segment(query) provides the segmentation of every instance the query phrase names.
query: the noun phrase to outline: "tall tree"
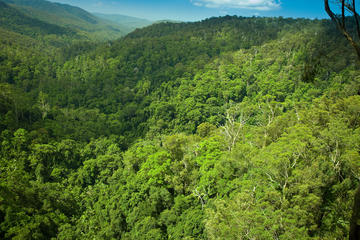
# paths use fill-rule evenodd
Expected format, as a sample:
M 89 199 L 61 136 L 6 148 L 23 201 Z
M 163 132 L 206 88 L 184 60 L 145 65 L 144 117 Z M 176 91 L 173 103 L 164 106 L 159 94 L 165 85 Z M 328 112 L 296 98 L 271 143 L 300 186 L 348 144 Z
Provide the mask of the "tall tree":
M 331 8 L 328 0 L 324 0 L 325 10 L 332 20 L 332 21 L 336 23 L 337 27 L 354 48 L 360 61 L 360 32 L 359 15 L 356 10 L 356 0 L 336 0 L 335 2 L 340 8 L 340 14 L 336 14 Z M 350 228 L 349 239 L 352 240 L 360 239 L 360 221 L 359 223 L 360 217 L 360 184 L 356 192 L 354 200 L 353 211 L 352 218 L 350 224 Z M 357 36 L 358 40 L 354 39 L 351 34 L 347 27 L 346 20 L 346 13 L 350 13 L 353 17 L 355 21 L 356 31 Z

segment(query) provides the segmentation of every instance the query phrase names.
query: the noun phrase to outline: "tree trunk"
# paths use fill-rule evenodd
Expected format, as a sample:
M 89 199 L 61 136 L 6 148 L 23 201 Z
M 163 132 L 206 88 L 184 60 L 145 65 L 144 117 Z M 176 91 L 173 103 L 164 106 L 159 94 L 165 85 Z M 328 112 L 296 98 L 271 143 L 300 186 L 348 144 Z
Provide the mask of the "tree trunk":
M 356 191 L 354 201 L 352 218 L 350 223 L 350 227 L 349 240 L 359 240 L 360 238 L 360 186 L 359 186 Z

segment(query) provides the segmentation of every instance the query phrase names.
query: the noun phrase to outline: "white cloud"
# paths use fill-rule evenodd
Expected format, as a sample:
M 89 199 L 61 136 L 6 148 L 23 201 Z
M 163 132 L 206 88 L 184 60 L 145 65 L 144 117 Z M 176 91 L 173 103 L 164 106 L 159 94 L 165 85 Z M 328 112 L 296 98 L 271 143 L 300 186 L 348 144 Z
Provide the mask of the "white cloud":
M 203 3 L 199 2 L 193 2 L 194 5 L 200 7 L 204 6 Z
M 199 6 L 204 6 L 210 8 L 228 8 L 247 9 L 265 11 L 277 9 L 279 8 L 281 4 L 280 0 L 190 0 L 194 5 Z

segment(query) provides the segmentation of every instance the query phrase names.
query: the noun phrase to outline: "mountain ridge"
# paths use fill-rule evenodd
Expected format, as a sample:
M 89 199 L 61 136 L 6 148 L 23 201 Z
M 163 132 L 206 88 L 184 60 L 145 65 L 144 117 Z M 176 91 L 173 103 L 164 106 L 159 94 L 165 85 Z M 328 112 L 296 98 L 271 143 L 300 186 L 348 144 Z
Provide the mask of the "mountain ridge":
M 75 35 L 75 32 L 68 28 L 63 27 L 53 24 L 45 22 L 29 16 L 14 8 L 2 1 L 0 1 L 0 26 L 6 29 L 14 31 L 18 33 L 25 33 L 28 35 L 32 35 L 38 33 L 46 34 L 67 35 L 65 34 Z M 30 30 L 26 29 L 30 28 Z M 35 33 L 34 31 L 35 28 Z
M 100 19 L 88 12 L 80 8 L 66 4 L 56 3 L 43 0 L 4 0 L 4 2 L 15 8 L 16 8 L 24 14 L 36 19 L 63 27 L 71 28 L 77 31 L 80 35 L 84 35 L 97 40 L 107 40 L 119 38 L 123 36 L 127 33 L 127 29 L 123 30 L 120 25 Z

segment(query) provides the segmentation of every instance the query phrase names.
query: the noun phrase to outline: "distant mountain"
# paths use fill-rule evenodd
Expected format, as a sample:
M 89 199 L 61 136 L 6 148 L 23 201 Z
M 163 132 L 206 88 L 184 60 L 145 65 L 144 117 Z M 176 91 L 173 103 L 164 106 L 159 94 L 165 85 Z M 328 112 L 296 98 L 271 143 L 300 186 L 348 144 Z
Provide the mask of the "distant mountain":
M 108 20 L 114 22 L 123 26 L 123 29 L 127 29 L 129 33 L 137 28 L 140 28 L 148 26 L 152 24 L 153 22 L 149 20 L 145 19 L 128 16 L 124 15 L 114 14 L 92 13 L 94 15 L 100 18 Z
M 2 0 L 6 3 L 20 11 L 27 16 L 50 24 L 54 24 L 63 27 L 71 28 L 77 31 L 80 35 L 84 35 L 92 39 L 103 40 L 115 39 L 125 35 L 128 31 L 128 29 L 116 23 L 101 19 L 80 8 L 65 4 L 55 3 L 44 0 Z
M 49 12 L 53 15 L 62 15 L 60 20 L 67 22 L 71 19 L 80 21 L 81 23 L 86 22 L 92 24 L 97 24 L 97 19 L 89 13 L 84 10 L 80 8 L 64 4 L 50 2 L 42 0 L 3 0 L 9 4 L 13 4 L 17 6 L 20 6 L 26 9 L 33 10 L 38 10 L 35 12 L 28 12 L 31 14 L 36 14 L 37 17 L 42 17 L 40 11 L 45 12 Z M 54 19 L 46 19 L 51 21 Z
M 9 30 L 13 32 L 23 34 L 23 35 L 34 36 L 51 34 L 58 35 L 74 35 L 75 32 L 68 28 L 63 27 L 53 24 L 31 17 L 27 15 L 15 8 L 1 1 L 0 2 L 0 26 L 4 29 Z

